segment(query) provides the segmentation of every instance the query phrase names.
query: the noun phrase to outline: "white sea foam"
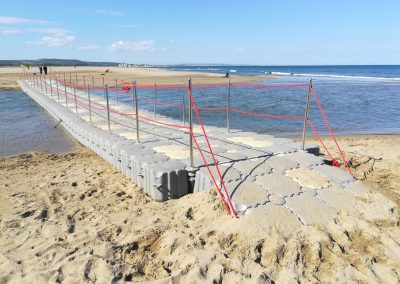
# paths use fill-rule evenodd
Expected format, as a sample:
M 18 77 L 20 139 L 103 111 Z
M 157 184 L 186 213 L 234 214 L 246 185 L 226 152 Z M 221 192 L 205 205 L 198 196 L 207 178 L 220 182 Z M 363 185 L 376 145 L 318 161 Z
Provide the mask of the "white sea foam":
M 273 75 L 282 76 L 291 76 L 320 77 L 332 78 L 353 79 L 362 79 L 373 80 L 400 81 L 400 78 L 381 77 L 361 76 L 348 75 L 330 74 L 321 74 L 315 73 L 317 74 L 311 73 L 298 73 L 278 72 L 266 72 L 264 73 Z
M 288 76 L 293 75 L 293 73 L 283 72 L 268 72 L 269 74 L 281 76 Z

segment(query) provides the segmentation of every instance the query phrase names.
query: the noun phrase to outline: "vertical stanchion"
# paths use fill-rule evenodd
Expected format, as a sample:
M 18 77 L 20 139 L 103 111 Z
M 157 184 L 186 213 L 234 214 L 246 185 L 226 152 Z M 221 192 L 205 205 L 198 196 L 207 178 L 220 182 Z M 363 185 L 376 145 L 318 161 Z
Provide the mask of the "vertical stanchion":
M 60 99 L 59 88 L 59 81 L 56 77 L 56 85 L 57 93 L 58 103 L 60 103 Z
M 103 76 L 102 80 L 103 90 L 104 95 L 104 99 L 106 99 L 105 86 L 105 81 Z
M 44 81 L 45 91 L 47 95 L 48 93 L 47 84 L 47 80 L 45 76 L 44 75 L 45 80 Z
M 307 95 L 306 107 L 305 111 L 303 128 L 302 145 L 302 150 L 306 149 L 305 148 L 305 143 L 307 127 L 307 123 L 309 116 L 310 98 L 311 91 L 312 87 L 312 79 L 310 79 Z
M 193 132 L 192 113 L 192 106 L 191 99 L 192 89 L 192 85 L 191 78 L 189 78 L 188 81 L 189 93 L 188 91 L 189 99 L 189 142 L 190 160 L 190 167 L 193 168 L 194 166 L 193 145 L 193 138 L 192 136 Z
M 84 91 L 86 87 L 86 83 L 85 76 L 83 76 L 83 89 Z
M 109 133 L 111 133 L 110 118 L 110 109 L 109 104 L 108 87 L 106 83 L 105 87 L 106 101 L 107 111 L 107 115 L 108 129 Z
M 89 83 L 87 86 L 88 95 L 88 99 L 89 113 L 90 122 L 92 125 L 92 117 L 91 102 L 90 87 Z
M 44 90 L 43 86 L 43 82 L 42 75 L 40 75 L 40 80 L 41 90 L 42 94 Z
M 231 132 L 230 131 L 230 117 L 231 101 L 231 83 L 229 78 L 228 80 L 228 84 L 227 101 L 227 114 L 226 112 L 227 118 L 227 133 Z
M 133 97 L 135 105 L 134 104 L 136 119 L 136 133 L 137 143 L 140 143 L 139 127 L 139 123 L 138 106 L 137 91 L 136 80 L 135 80 L 132 82 L 133 86 Z
M 185 104 L 185 95 L 183 91 L 182 96 L 182 119 L 184 127 L 186 125 L 185 118 L 185 113 L 186 109 Z
M 63 74 L 64 80 L 64 85 L 65 101 L 65 105 L 67 109 L 68 107 L 68 103 L 67 92 L 66 81 L 66 77 L 65 73 Z
M 49 79 L 50 77 L 50 89 L 51 97 L 54 101 L 53 95 L 52 86 L 52 78 L 50 75 Z
M 76 114 L 78 114 L 77 105 L 77 101 L 76 88 L 77 78 L 77 74 L 75 78 L 74 90 L 74 94 L 75 106 Z
M 92 88 L 93 96 L 95 93 L 95 85 L 94 78 L 92 75 Z
M 157 92 L 157 84 L 155 81 L 154 86 L 154 96 L 153 100 L 154 106 L 153 105 L 154 119 L 156 116 L 156 108 Z
M 115 93 L 117 104 L 119 104 L 118 93 L 118 88 L 117 90 L 118 86 L 118 81 L 116 77 L 115 82 Z

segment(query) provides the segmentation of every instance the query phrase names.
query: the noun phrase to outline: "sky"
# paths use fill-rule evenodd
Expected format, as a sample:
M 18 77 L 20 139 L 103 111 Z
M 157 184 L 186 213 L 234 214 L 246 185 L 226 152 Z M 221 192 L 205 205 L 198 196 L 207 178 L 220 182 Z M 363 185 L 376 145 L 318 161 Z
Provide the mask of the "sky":
M 245 0 L 147 0 L 135 1 L 109 0 L 29 1 L 13 0 L 2 1 L 0 13 L 0 59 L 27 59 L 56 58 L 150 64 L 211 64 L 293 65 L 400 64 L 400 0 L 354 0 L 350 1 L 336 0 Z

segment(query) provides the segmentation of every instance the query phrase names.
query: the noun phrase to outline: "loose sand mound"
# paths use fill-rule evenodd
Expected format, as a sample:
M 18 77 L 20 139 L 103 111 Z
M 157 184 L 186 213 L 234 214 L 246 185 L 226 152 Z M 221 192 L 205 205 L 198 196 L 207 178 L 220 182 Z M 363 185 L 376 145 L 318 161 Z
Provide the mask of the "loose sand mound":
M 395 205 L 381 195 L 375 193 L 359 198 L 353 215 L 342 212 L 335 221 L 325 226 L 277 227 L 271 226 L 280 222 L 279 215 L 273 220 L 268 220 L 257 214 L 237 220 L 227 217 L 215 194 L 199 193 L 162 203 L 153 202 L 125 178 L 88 150 L 80 150 L 75 153 L 59 155 L 35 153 L 0 159 L 0 283 L 89 283 L 110 283 L 118 280 L 163 283 L 207 283 L 218 282 L 231 283 L 244 282 L 248 283 L 291 282 L 378 282 L 395 283 L 400 281 L 400 232 Z M 372 216 L 364 209 L 379 207 L 382 202 L 390 205 L 381 208 L 392 208 L 378 216 Z

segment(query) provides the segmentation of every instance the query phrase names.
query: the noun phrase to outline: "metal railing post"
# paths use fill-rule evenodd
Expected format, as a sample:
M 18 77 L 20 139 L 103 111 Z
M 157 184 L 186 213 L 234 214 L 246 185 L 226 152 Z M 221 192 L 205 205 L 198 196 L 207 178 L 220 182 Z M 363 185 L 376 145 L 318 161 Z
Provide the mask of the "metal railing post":
M 104 99 L 106 99 L 105 86 L 105 81 L 103 76 L 102 81 L 103 89 Z
M 309 84 L 307 95 L 307 99 L 305 112 L 304 117 L 303 131 L 302 140 L 302 150 L 306 149 L 305 148 L 305 143 L 307 127 L 307 124 L 309 116 L 310 100 L 311 91 L 312 87 L 312 79 L 310 79 Z
M 95 85 L 94 78 L 92 75 L 92 90 L 94 96 L 95 94 Z
M 182 96 L 182 119 L 184 127 L 186 125 L 185 116 L 186 107 L 185 104 L 185 95 L 183 91 Z
M 91 103 L 90 89 L 90 85 L 89 84 L 87 85 L 88 97 L 89 113 L 90 122 L 92 125 L 92 118 Z
M 227 118 L 227 133 L 231 132 L 230 131 L 230 117 L 231 101 L 231 83 L 229 78 L 228 80 L 228 84 L 227 101 L 227 114 L 226 112 Z
M 156 117 L 156 109 L 157 93 L 157 84 L 155 81 L 154 86 L 153 101 L 153 115 L 155 119 Z
M 47 80 L 45 76 L 44 75 L 45 81 L 44 79 L 45 87 L 46 94 L 48 94 L 47 84 Z
M 65 105 L 67 109 L 68 107 L 68 101 L 66 82 L 66 77 L 65 73 L 63 74 L 64 80 L 64 85 L 65 101 Z
M 119 104 L 118 91 L 117 87 L 118 89 L 118 81 L 116 77 L 115 82 L 115 92 L 116 100 L 117 104 Z
M 108 129 L 109 133 L 111 133 L 110 118 L 110 109 L 109 104 L 108 87 L 106 83 L 105 88 L 106 99 L 107 111 L 107 115 Z
M 77 74 L 75 78 L 74 90 L 74 94 L 75 106 L 76 114 L 78 114 L 77 105 L 77 97 L 76 92 L 77 78 Z
M 53 95 L 52 86 L 52 78 L 50 75 L 49 79 L 50 77 L 50 89 L 51 97 L 54 101 Z
M 134 104 L 136 119 L 136 133 L 137 143 L 140 143 L 139 128 L 139 123 L 138 106 L 137 91 L 136 80 L 134 80 L 133 82 L 132 80 L 133 88 L 133 97 L 135 105 Z
M 192 138 L 193 131 L 192 112 L 192 103 L 191 99 L 192 89 L 192 82 L 190 77 L 188 80 L 189 93 L 188 91 L 189 101 L 189 142 L 190 160 L 190 167 L 193 168 L 194 166 L 193 145 L 193 136 Z
M 85 76 L 83 76 L 83 89 L 84 91 L 86 87 L 86 83 Z
M 42 94 L 44 92 L 43 81 L 42 76 L 44 75 L 40 75 L 40 80 L 41 90 Z
M 58 103 L 60 103 L 60 99 L 59 88 L 59 81 L 56 76 L 56 87 L 57 93 Z

